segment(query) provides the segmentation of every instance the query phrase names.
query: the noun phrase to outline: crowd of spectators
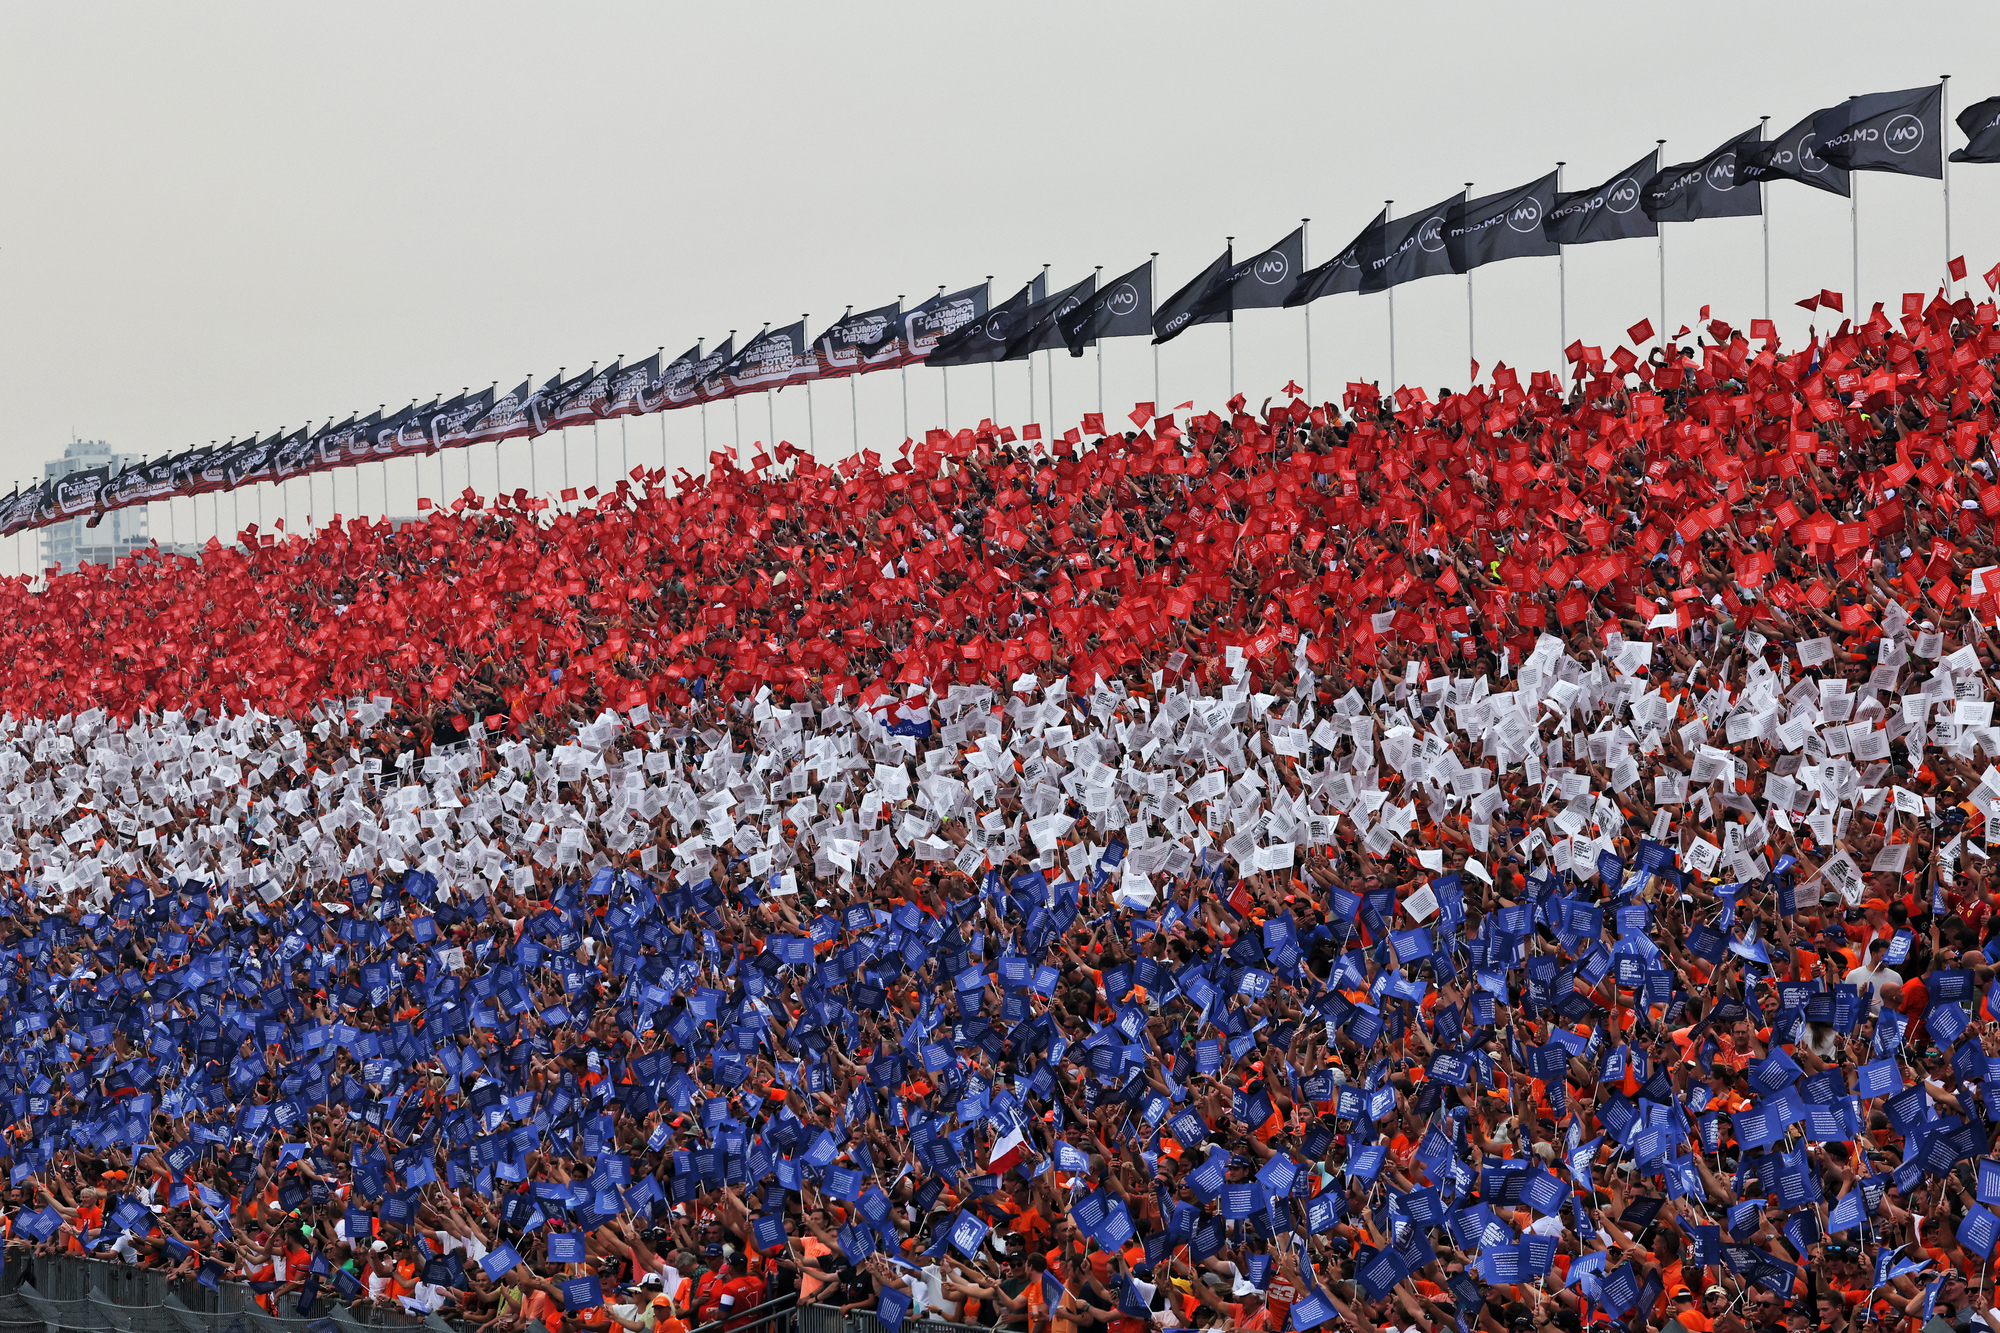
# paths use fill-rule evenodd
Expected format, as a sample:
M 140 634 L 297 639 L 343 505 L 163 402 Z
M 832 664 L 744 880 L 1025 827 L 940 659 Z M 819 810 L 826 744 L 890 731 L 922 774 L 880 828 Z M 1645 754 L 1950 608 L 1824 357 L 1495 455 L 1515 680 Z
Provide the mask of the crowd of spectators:
M 0 1071 L 8 1249 L 114 1258 L 199 1284 L 248 1281 L 274 1314 L 362 1301 L 504 1330 L 748 1328 L 774 1302 L 1043 1333 L 1184 1328 L 1500 1333 L 1614 1323 L 1636 1333 L 1999 1328 L 1988 1261 L 2000 1232 L 1995 816 L 1995 306 L 1934 298 L 1783 352 L 1768 327 L 1685 329 L 1663 354 L 1573 346 L 1566 378 L 1501 370 L 1464 394 L 1350 384 L 1341 402 L 1135 411 L 1045 440 L 988 424 L 827 466 L 788 446 L 674 481 L 643 472 L 576 512 L 466 495 L 433 520 L 144 557 L 0 588 L 10 672 L 0 684 Z

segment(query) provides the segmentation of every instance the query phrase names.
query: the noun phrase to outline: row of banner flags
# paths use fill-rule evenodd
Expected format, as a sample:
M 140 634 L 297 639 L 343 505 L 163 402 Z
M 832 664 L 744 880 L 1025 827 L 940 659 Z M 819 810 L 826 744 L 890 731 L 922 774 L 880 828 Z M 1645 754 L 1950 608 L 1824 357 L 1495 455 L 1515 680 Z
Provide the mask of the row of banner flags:
M 498 386 L 308 429 L 194 449 L 117 471 L 102 466 L 57 478 L 0 500 L 0 536 L 152 501 L 200 495 L 357 464 L 518 437 L 915 364 L 950 367 L 1016 360 L 1061 347 L 1076 356 L 1102 338 L 1147 336 L 1162 344 L 1199 325 L 1231 321 L 1239 310 L 1300 307 L 1335 293 L 1373 292 L 1510 259 L 1556 256 L 1562 246 L 1658 236 L 1658 224 L 1760 214 L 1760 184 L 1786 180 L 1847 197 L 1852 172 L 1868 170 L 1939 179 L 1944 174 L 1943 84 L 1857 97 L 1813 113 L 1771 140 L 1756 126 L 1694 160 L 1664 166 L 1656 150 L 1592 189 L 1562 191 L 1555 172 L 1513 189 L 1473 199 L 1468 191 L 1394 219 L 1385 208 L 1334 257 L 1307 269 L 1303 226 L 1245 261 L 1229 249 L 1161 303 L 1155 301 L 1152 261 L 1100 286 L 1096 275 L 1052 293 L 1043 274 L 995 305 L 987 283 L 934 297 L 908 309 L 895 304 L 844 316 L 812 339 L 803 320 L 707 351 L 699 343 L 671 361 L 657 356 L 499 393 Z M 1969 141 L 1951 162 L 2000 163 L 2000 96 L 1967 107 L 1955 120 Z

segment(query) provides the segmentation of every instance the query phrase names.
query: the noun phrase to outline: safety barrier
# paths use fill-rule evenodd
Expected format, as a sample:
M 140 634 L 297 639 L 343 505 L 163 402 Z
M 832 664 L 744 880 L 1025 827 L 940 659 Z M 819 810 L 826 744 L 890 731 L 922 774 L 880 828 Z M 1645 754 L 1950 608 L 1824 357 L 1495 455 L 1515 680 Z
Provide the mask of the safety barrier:
M 283 1314 L 272 1315 L 256 1304 L 255 1293 L 246 1283 L 224 1282 L 211 1289 L 191 1279 L 168 1280 L 160 1271 L 66 1255 L 37 1255 L 18 1268 L 11 1260 L 6 1273 L 11 1290 L 0 1296 L 0 1333 L 36 1333 L 44 1326 L 68 1333 L 305 1333 L 309 1326 L 327 1319 L 338 1333 L 357 1333 L 361 1330 L 425 1328 L 432 1333 L 459 1333 L 455 1325 L 436 1316 L 420 1318 L 369 1303 L 351 1307 L 338 1303 L 332 1292 L 322 1292 L 307 1315 L 297 1315 L 297 1293 L 290 1293 L 274 1302 Z
M 694 1333 L 741 1333 L 794 1333 L 794 1316 L 798 1310 L 796 1294 L 791 1294 L 752 1308 L 725 1321 L 721 1320 L 697 1327 Z
M 835 1305 L 808 1305 L 799 1308 L 797 1333 L 888 1333 L 872 1310 L 857 1311 L 844 1316 Z M 913 1324 L 921 1327 L 922 1333 L 995 1333 L 993 1326 L 964 1324 L 917 1316 L 914 1312 L 904 1320 L 904 1333 L 908 1333 Z

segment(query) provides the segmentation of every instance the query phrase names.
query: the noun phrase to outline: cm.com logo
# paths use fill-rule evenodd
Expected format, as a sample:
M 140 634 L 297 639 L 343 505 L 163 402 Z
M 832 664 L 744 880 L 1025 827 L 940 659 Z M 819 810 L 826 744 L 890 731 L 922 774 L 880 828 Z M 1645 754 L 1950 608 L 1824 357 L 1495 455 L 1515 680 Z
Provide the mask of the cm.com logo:
M 1289 275 L 1289 260 L 1282 252 L 1273 251 L 1257 258 L 1252 271 L 1258 281 L 1266 285 L 1275 285 L 1281 282 Z
M 1135 312 L 1138 306 L 1138 299 L 1136 290 L 1131 283 L 1122 283 L 1106 297 L 1105 303 L 1112 315 L 1119 317 L 1127 316 Z
M 1530 198 L 1523 201 L 1507 215 L 1507 223 L 1511 230 L 1522 233 L 1527 233 L 1539 229 L 1542 219 L 1542 209 L 1538 200 Z
M 1605 207 L 1614 214 L 1627 214 L 1640 204 L 1640 184 L 1633 177 L 1625 177 L 1612 184 L 1605 193 Z
M 1735 187 L 1736 154 L 1731 152 L 1717 159 L 1709 168 L 1707 174 L 1707 185 L 1718 192 L 1728 192 Z
M 1892 152 L 1903 156 L 1920 149 L 1925 140 L 1925 127 L 1921 118 L 1913 114 L 1903 113 L 1891 119 L 1885 127 L 1883 133 L 1884 144 Z

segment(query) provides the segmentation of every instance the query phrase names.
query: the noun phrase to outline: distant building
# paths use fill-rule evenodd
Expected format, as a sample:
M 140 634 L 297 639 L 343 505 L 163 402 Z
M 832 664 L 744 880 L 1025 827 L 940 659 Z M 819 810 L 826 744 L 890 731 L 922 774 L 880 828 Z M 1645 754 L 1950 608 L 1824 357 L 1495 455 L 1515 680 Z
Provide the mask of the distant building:
M 88 519 L 72 519 L 40 530 L 41 565 L 45 570 L 59 563 L 67 571 L 86 563 L 110 564 L 123 555 L 150 545 L 146 506 L 140 505 L 103 514 L 96 527 L 88 527 Z M 143 461 L 141 456 L 114 453 L 104 441 L 71 440 L 61 456 L 45 464 L 45 477 L 53 479 L 99 466 L 110 465 L 114 472 Z

